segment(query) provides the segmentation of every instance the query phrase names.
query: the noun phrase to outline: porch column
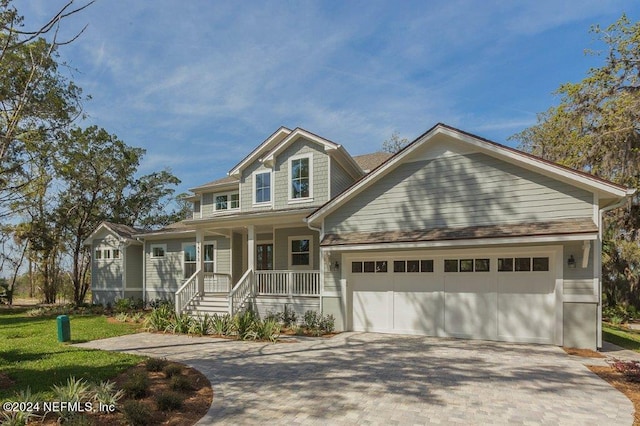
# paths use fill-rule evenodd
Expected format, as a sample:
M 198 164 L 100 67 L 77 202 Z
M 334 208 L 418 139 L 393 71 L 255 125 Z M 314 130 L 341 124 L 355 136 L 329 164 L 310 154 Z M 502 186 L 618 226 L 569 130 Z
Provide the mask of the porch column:
M 204 267 L 203 245 L 204 237 L 204 230 L 196 230 L 196 270 L 199 271 L 197 278 L 197 286 L 199 294 L 204 295 L 204 273 L 203 275 Z
M 248 228 L 248 237 L 247 246 L 248 244 L 247 253 L 247 268 L 250 269 L 255 270 L 255 229 L 254 225 L 248 225 L 247 230 Z

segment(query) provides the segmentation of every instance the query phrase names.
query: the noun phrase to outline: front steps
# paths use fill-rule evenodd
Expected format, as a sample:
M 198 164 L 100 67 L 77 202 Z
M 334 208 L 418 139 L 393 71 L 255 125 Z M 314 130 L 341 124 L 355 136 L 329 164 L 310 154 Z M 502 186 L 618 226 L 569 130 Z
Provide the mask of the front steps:
M 194 317 L 200 316 L 204 316 L 205 313 L 211 315 L 215 314 L 222 315 L 229 313 L 229 300 L 226 293 L 224 294 L 207 294 L 203 296 L 199 296 L 190 302 L 185 311 L 185 312 Z

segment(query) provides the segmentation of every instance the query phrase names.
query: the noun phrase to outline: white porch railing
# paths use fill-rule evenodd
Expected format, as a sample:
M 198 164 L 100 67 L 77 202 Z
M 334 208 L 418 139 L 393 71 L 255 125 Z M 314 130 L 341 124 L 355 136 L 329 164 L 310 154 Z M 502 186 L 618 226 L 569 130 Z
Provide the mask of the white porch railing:
M 204 272 L 204 290 L 205 294 L 210 293 L 228 293 L 232 290 L 231 283 L 232 277 L 228 274 L 218 273 Z
M 255 271 L 255 286 L 257 295 L 299 296 L 320 296 L 320 271 L 296 271 L 290 270 L 268 271 Z
M 177 314 L 180 314 L 186 307 L 198 294 L 198 276 L 201 270 L 197 270 L 175 293 L 175 309 Z
M 252 269 L 248 269 L 245 273 L 234 287 L 229 293 L 229 311 L 232 316 L 239 310 L 243 303 L 255 293 L 253 286 L 253 282 L 254 274 Z

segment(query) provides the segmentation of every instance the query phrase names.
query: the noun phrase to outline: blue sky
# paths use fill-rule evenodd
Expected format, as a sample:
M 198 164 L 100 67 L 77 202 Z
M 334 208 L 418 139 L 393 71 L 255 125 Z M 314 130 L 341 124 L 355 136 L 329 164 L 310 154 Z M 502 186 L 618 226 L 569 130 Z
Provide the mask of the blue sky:
M 75 68 L 71 78 L 93 98 L 84 105 L 89 118 L 82 125 L 97 124 L 129 144 L 147 149 L 141 173 L 168 168 L 182 180 L 179 192 L 220 177 L 281 125 L 293 128 L 299 126 L 341 144 L 353 155 L 376 151 L 394 131 L 411 140 L 439 121 L 507 145 L 509 136 L 535 123 L 536 115 L 557 102 L 552 92 L 563 83 L 582 79 L 590 67 L 599 65 L 603 59 L 584 55 L 584 49 L 602 49 L 588 30 L 593 23 L 606 27 L 625 13 L 633 21 L 640 19 L 640 3 L 633 1 L 598 0 L 472 1 L 440 0 L 416 1 L 304 1 L 101 0 L 63 24 L 61 36 L 72 34 L 87 24 L 86 32 L 75 42 L 60 49 L 61 58 Z M 51 0 L 19 0 L 14 3 L 26 18 L 27 27 L 42 22 L 67 1 Z

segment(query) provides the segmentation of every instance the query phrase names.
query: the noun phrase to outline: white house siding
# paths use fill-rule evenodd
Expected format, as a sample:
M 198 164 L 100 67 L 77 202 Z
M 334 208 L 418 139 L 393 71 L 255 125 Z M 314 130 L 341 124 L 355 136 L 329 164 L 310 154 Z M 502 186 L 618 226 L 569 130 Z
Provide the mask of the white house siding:
M 331 193 L 331 198 L 335 197 L 342 192 L 352 184 L 354 180 L 344 169 L 337 161 L 330 161 Z
M 311 269 L 315 270 L 319 270 L 319 236 L 317 232 L 305 227 L 298 228 L 284 228 L 276 229 L 274 233 L 274 269 L 279 270 L 285 270 L 289 269 L 289 242 L 288 238 L 295 236 L 312 236 L 313 240 L 311 249 L 312 253 L 313 264 Z
M 433 159 L 401 164 L 383 178 L 345 204 L 325 219 L 325 233 L 354 232 L 370 232 L 382 230 L 413 230 L 437 227 L 453 227 L 530 222 L 582 217 L 592 217 L 592 193 L 570 185 L 479 153 L 463 155 L 447 156 Z

